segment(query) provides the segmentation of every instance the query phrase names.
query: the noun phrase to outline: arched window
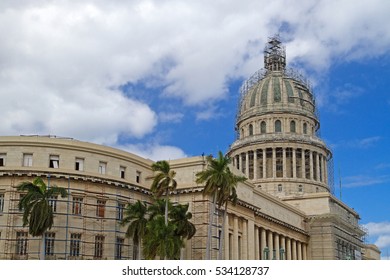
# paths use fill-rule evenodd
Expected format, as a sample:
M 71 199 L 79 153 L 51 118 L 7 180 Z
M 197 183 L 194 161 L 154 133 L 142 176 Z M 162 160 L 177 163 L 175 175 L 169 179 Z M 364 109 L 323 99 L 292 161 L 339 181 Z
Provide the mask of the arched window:
M 283 188 L 281 184 L 279 184 L 278 187 L 278 192 L 282 192 L 283 190 Z
M 276 120 L 275 123 L 275 132 L 278 133 L 282 132 L 281 125 L 281 121 L 280 120 Z
M 241 129 L 241 136 L 240 134 L 241 137 L 239 138 L 244 138 L 244 129 Z
M 307 134 L 307 123 L 304 123 L 303 126 L 303 134 Z
M 290 132 L 292 133 L 296 133 L 296 124 L 294 120 L 290 122 Z
M 253 134 L 253 126 L 251 123 L 249 126 L 249 136 L 252 136 Z
M 262 134 L 266 133 L 266 123 L 267 122 L 263 121 L 262 120 L 260 129 Z

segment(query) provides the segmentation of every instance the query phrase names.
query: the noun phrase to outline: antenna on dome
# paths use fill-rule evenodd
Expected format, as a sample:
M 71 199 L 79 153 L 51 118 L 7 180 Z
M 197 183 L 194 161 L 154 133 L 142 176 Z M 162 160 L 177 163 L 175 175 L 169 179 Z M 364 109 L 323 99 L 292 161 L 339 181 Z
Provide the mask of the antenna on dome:
M 264 49 L 264 68 L 268 70 L 269 71 L 284 71 L 286 66 L 286 53 L 285 46 L 283 46 L 280 38 L 278 34 L 277 34 L 272 37 L 269 37 L 266 45 Z

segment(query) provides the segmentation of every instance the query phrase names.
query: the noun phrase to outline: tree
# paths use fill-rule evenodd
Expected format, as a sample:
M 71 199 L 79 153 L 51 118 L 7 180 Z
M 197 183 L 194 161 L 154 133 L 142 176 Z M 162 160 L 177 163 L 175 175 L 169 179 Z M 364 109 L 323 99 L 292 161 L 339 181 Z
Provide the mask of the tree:
M 165 193 L 166 200 L 165 215 L 165 224 L 168 225 L 168 210 L 169 192 L 175 190 L 177 186 L 177 182 L 174 178 L 177 173 L 171 169 L 169 163 L 164 160 L 162 161 L 158 161 L 152 165 L 152 170 L 157 173 L 150 178 L 154 180 L 153 181 L 151 186 L 151 190 L 158 199 Z
M 68 195 L 65 189 L 54 185 L 49 187 L 46 185 L 41 177 L 37 177 L 31 182 L 23 182 L 17 186 L 17 191 L 27 192 L 21 199 L 19 203 L 19 209 L 23 211 L 23 227 L 28 225 L 30 234 L 35 237 L 40 236 L 42 237 L 42 242 L 41 247 L 40 258 L 44 259 L 45 252 L 44 251 L 45 247 L 44 243 L 45 239 L 44 233 L 54 225 L 54 217 L 53 210 L 50 204 L 50 202 L 54 197 L 60 195 L 63 199 Z
M 132 238 L 133 242 L 133 259 L 140 259 L 140 253 L 141 249 L 140 247 L 142 238 L 146 235 L 146 228 L 148 220 L 147 215 L 148 208 L 145 202 L 141 202 L 139 200 L 133 204 L 128 204 L 125 210 L 123 219 L 119 224 L 124 225 L 129 224 L 126 233 L 126 237 Z
M 190 239 L 195 235 L 196 231 L 194 224 L 189 221 L 192 217 L 192 213 L 188 212 L 189 204 L 178 204 L 173 206 L 169 212 L 169 216 L 171 221 L 176 225 L 175 234 L 181 237 L 181 238 L 189 240 Z
M 206 169 L 197 173 L 196 176 L 196 182 L 199 184 L 204 184 L 203 195 L 212 197 L 212 204 L 209 215 L 208 233 L 206 247 L 206 259 L 210 259 L 210 254 L 212 227 L 212 218 L 217 204 L 219 208 L 225 206 L 221 236 L 219 242 L 219 253 L 218 257 L 221 258 L 222 254 L 222 248 L 224 233 L 224 223 L 226 219 L 227 206 L 227 202 L 231 200 L 233 202 L 237 201 L 236 187 L 239 182 L 243 182 L 247 179 L 243 176 L 237 176 L 230 171 L 229 165 L 231 160 L 228 156 L 224 156 L 220 150 L 216 159 L 211 156 L 206 157 L 207 165 Z

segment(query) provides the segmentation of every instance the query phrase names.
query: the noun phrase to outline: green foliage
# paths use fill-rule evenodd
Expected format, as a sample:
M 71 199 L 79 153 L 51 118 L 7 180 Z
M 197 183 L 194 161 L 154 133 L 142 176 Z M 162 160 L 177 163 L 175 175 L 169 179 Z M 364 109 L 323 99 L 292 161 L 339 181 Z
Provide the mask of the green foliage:
M 188 210 L 188 204 L 184 205 L 179 204 L 175 205 L 163 199 L 157 199 L 147 207 L 146 203 L 138 201 L 133 204 L 129 204 L 126 208 L 125 216 L 120 225 L 128 225 L 127 236 L 132 238 L 135 245 L 142 240 L 144 256 L 147 259 L 155 259 L 158 255 L 160 259 L 180 259 L 180 249 L 184 247 L 184 239 L 190 239 L 196 232 L 195 226 L 189 221 L 193 216 Z M 165 206 L 168 205 L 169 221 L 165 223 Z
M 217 158 L 213 158 L 211 155 L 206 158 L 208 164 L 206 169 L 197 173 L 196 176 L 196 182 L 199 184 L 204 184 L 203 195 L 209 195 L 215 198 L 215 203 L 220 207 L 227 203 L 227 201 L 232 201 L 234 204 L 237 200 L 236 186 L 240 182 L 244 182 L 247 177 L 234 175 L 230 170 L 229 165 L 231 160 L 228 156 L 224 156 L 220 150 Z
M 28 225 L 30 234 L 35 237 L 38 236 L 42 236 L 46 231 L 52 227 L 54 222 L 52 209 L 49 202 L 52 197 L 60 195 L 63 198 L 68 195 L 65 189 L 54 185 L 48 188 L 44 182 L 39 176 L 32 182 L 23 182 L 17 186 L 18 191 L 26 192 L 18 204 L 20 210 L 23 210 L 23 227 Z
M 158 161 L 152 165 L 152 170 L 157 173 L 152 177 L 153 181 L 151 186 L 151 190 L 156 197 L 159 198 L 165 193 L 166 195 L 170 191 L 175 190 L 177 186 L 177 182 L 174 178 L 176 174 L 175 170 L 171 170 L 169 163 L 166 161 Z

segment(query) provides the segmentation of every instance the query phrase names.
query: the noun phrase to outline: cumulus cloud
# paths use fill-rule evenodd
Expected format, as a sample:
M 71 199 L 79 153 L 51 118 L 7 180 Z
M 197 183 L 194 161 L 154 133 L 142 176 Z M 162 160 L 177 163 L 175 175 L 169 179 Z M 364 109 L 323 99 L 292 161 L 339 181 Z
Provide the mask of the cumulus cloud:
M 0 31 L 3 38 L 0 47 L 0 90 L 3 124 L 0 129 L 0 134 L 26 134 L 30 133 L 59 134 L 95 142 L 112 144 L 117 142 L 119 136 L 141 138 L 158 128 L 158 115 L 162 122 L 180 120 L 180 115 L 173 116 L 160 112 L 149 102 L 154 98 L 175 99 L 186 105 L 199 109 L 198 119 L 207 119 L 216 115 L 211 113 L 216 103 L 229 95 L 228 85 L 230 81 L 247 77 L 262 66 L 262 48 L 267 37 L 279 32 L 286 41 L 289 64 L 299 66 L 304 64 L 316 73 L 326 72 L 330 65 L 340 59 L 354 60 L 380 55 L 388 52 L 390 44 L 390 34 L 387 29 L 389 1 L 383 0 L 356 1 L 352 0 L 322 1 L 197 1 L 185 2 L 177 0 L 119 1 L 87 0 L 83 1 L 0 1 Z M 124 95 L 120 89 L 127 84 L 143 84 L 146 89 L 160 88 L 160 92 L 153 91 L 137 94 Z
M 382 259 L 389 259 L 388 252 L 390 245 L 390 222 L 388 221 L 384 221 L 382 222 L 371 222 L 364 225 L 363 226 L 368 229 L 368 232 L 371 239 L 374 240 L 374 244 L 379 247 L 382 251 L 382 255 L 385 255 L 387 250 L 387 256 L 382 257 Z
M 177 147 L 166 145 L 162 145 L 154 143 L 152 144 L 139 144 L 131 145 L 133 144 L 118 146 L 119 148 L 138 155 L 142 157 L 150 159 L 155 161 L 162 160 L 170 160 L 182 158 L 188 157 L 187 156 L 184 151 Z

